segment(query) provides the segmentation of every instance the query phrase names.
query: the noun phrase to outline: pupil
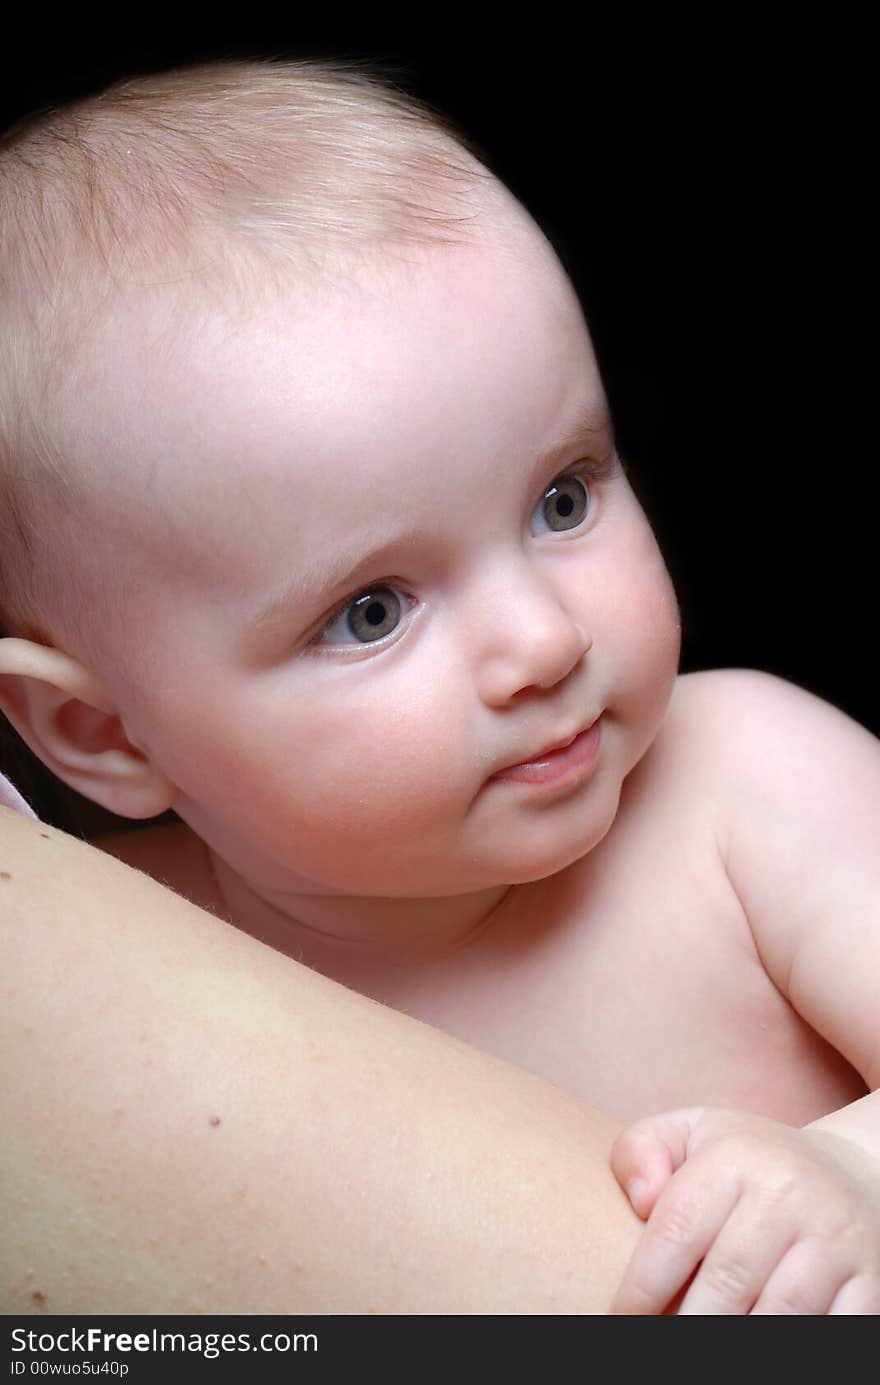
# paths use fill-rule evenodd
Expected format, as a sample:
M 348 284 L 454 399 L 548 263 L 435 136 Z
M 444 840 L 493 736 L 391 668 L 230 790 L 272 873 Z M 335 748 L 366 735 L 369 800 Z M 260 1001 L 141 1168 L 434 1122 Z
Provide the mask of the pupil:
M 588 497 L 585 485 L 578 477 L 566 476 L 558 479 L 545 493 L 543 504 L 543 520 L 549 529 L 560 532 L 576 528 L 583 521 L 587 508 Z
M 378 586 L 371 592 L 366 592 L 350 606 L 347 618 L 348 628 L 357 639 L 363 642 L 370 642 L 384 637 L 392 632 L 400 622 L 402 612 L 400 602 L 391 588 Z

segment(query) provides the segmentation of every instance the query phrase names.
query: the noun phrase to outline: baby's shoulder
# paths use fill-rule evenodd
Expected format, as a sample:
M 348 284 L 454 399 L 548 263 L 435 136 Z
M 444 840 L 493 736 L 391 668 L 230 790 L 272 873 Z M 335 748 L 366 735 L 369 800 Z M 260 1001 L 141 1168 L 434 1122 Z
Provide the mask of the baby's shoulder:
M 660 782 L 707 781 L 713 767 L 724 760 L 728 747 L 749 727 L 753 731 L 770 726 L 782 716 L 777 689 L 791 686 L 772 676 L 758 671 L 734 668 L 723 668 L 680 674 L 676 679 L 664 720 L 654 741 L 635 772 L 637 778 L 649 778 L 655 792 Z
M 720 668 L 680 674 L 674 685 L 667 721 L 678 729 L 686 729 L 693 735 L 699 735 L 701 731 L 717 732 L 719 717 L 727 725 L 757 715 L 772 719 L 785 715 L 792 703 L 807 698 L 818 701 L 799 687 L 775 675 L 760 670 L 741 668 Z
M 780 803 L 791 799 L 793 784 L 807 766 L 820 775 L 826 767 L 831 776 L 842 758 L 877 755 L 877 742 L 871 734 L 841 710 L 811 692 L 771 673 L 741 668 L 724 668 L 680 675 L 676 681 L 664 724 L 646 759 L 651 761 L 649 772 L 655 784 L 668 779 L 712 789 L 715 798 L 747 809 L 754 797 L 765 803 L 781 795 Z
M 753 669 L 723 668 L 680 675 L 676 681 L 662 734 L 675 742 L 678 752 L 685 748 L 712 763 L 719 761 L 728 769 L 732 753 L 743 771 L 756 765 L 764 775 L 784 766 L 789 755 L 800 754 L 811 738 L 831 739 L 871 735 L 842 711 L 810 691 L 773 674 Z

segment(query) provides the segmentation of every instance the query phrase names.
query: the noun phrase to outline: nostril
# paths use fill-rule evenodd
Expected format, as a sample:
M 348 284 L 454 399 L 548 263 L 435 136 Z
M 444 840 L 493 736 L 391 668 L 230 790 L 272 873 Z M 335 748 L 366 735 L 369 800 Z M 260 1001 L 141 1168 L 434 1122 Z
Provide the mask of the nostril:
M 530 692 L 550 690 L 566 680 L 569 674 L 578 667 L 593 645 L 592 635 L 578 618 L 584 614 L 582 609 L 571 610 L 566 595 L 544 581 L 537 581 L 530 570 L 528 582 L 505 583 L 505 603 L 483 601 L 476 649 L 481 695 L 488 704 L 499 706 Z
M 592 647 L 593 641 L 590 634 L 577 625 L 575 628 L 581 648 L 582 655 L 588 653 Z
M 592 647 L 592 636 L 575 623 L 570 628 L 570 637 L 567 641 L 559 639 L 552 650 L 548 650 L 544 675 L 534 681 L 543 691 L 555 688 L 580 666 L 582 660 Z

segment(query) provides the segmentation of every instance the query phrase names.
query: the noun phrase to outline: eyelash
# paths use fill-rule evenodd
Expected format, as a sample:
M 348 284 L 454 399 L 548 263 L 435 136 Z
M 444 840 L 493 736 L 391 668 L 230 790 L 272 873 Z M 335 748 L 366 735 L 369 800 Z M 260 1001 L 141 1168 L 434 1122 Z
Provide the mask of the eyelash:
M 362 588 L 343 599 L 322 622 L 306 641 L 304 650 L 309 656 L 343 658 L 361 657 L 373 651 L 383 649 L 400 637 L 404 622 L 383 638 L 362 644 L 342 645 L 321 645 L 321 638 L 346 609 L 371 590 L 390 588 L 406 602 L 405 615 L 409 615 L 419 602 L 392 579 L 383 579 Z M 552 486 L 571 477 L 577 478 L 583 481 L 591 498 L 596 487 L 622 471 L 622 465 L 613 451 L 601 459 L 583 461 L 555 475 L 543 489 L 541 496 L 532 508 L 531 515 Z M 560 530 L 559 533 L 577 532 L 579 525 L 570 531 Z
M 366 652 L 383 649 L 400 637 L 404 622 L 402 618 L 400 625 L 383 638 L 361 644 L 341 645 L 321 645 L 321 638 L 345 610 L 351 606 L 362 596 L 373 590 L 389 588 L 403 599 L 402 617 L 408 616 L 419 602 L 393 579 L 382 579 L 356 591 L 341 601 L 309 637 L 304 648 L 305 653 L 320 657 L 327 656 L 348 658 L 363 657 Z
M 623 473 L 624 465 L 614 450 L 602 457 L 583 460 L 553 476 L 542 494 L 551 486 L 560 480 L 573 476 L 586 480 L 592 486 L 600 485 Z
M 540 497 L 533 507 L 528 522 L 530 531 L 533 537 L 538 538 L 553 534 L 553 530 L 536 531 L 532 526 L 532 522 L 551 492 L 562 488 L 567 481 L 576 480 L 583 486 L 587 499 L 587 510 L 583 518 L 569 528 L 556 530 L 556 537 L 564 534 L 579 535 L 583 527 L 590 519 L 593 510 L 596 483 L 594 473 L 584 463 L 555 475 L 544 489 Z

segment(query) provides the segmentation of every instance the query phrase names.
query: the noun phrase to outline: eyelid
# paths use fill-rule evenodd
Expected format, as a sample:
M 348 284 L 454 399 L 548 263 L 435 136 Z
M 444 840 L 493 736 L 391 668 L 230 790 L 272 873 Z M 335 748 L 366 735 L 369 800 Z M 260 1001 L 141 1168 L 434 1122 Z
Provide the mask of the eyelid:
M 332 656 L 345 658 L 362 657 L 366 653 L 383 649 L 403 635 L 410 616 L 418 603 L 416 598 L 394 579 L 383 579 L 358 587 L 339 602 L 328 615 L 321 620 L 304 639 L 301 652 L 308 655 L 321 657 Z M 401 600 L 401 619 L 399 625 L 387 635 L 376 640 L 362 643 L 356 642 L 349 644 L 320 644 L 321 636 L 330 628 L 343 612 L 361 597 L 380 588 L 390 588 Z
M 535 504 L 539 504 L 550 488 L 559 481 L 571 476 L 578 476 L 587 483 L 589 489 L 601 486 L 615 478 L 624 474 L 624 468 L 613 444 L 609 449 L 596 456 L 581 457 L 570 464 L 553 472 L 536 498 Z
M 533 538 L 550 538 L 554 543 L 581 536 L 586 528 L 592 528 L 597 488 L 601 483 L 619 472 L 620 468 L 616 455 L 612 454 L 595 463 L 592 459 L 582 459 L 555 473 L 544 486 L 529 515 L 528 526 Z M 541 507 L 549 491 L 569 478 L 577 478 L 582 482 L 587 492 L 588 511 L 580 521 L 569 529 L 555 531 L 548 529 L 537 533 L 532 527 L 532 519 Z
M 551 479 L 544 488 L 543 494 L 557 481 L 571 475 L 585 475 L 591 483 L 599 485 L 623 473 L 623 466 L 614 448 L 599 458 L 590 457 L 582 458 L 554 473 Z
M 405 634 L 412 615 L 420 603 L 397 579 L 384 578 L 360 585 L 340 600 L 327 615 L 321 618 L 300 641 L 300 652 L 309 656 L 345 658 L 361 658 L 387 647 Z M 361 596 L 380 587 L 388 587 L 402 598 L 402 617 L 399 626 L 386 636 L 374 641 L 341 645 L 321 645 L 320 638 L 348 607 Z M 554 470 L 535 501 L 534 509 L 554 483 L 570 476 L 582 476 L 592 488 L 625 474 L 625 467 L 613 445 L 599 456 L 582 457 L 560 470 Z M 560 531 L 556 537 L 564 538 L 566 534 L 579 532 L 583 525 L 569 531 Z

